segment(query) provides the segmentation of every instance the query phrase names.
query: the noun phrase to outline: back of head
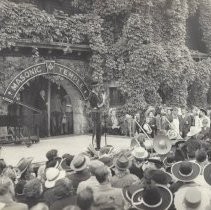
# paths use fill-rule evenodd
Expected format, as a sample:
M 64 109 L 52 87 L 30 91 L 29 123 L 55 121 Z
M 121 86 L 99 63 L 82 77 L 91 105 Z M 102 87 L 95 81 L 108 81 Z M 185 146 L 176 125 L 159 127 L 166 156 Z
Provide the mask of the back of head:
M 42 193 L 42 184 L 40 180 L 38 179 L 31 179 L 33 180 L 29 180 L 24 186 L 23 192 L 25 197 L 30 198 L 35 198 L 35 199 L 40 197 Z
M 62 178 L 64 179 L 60 179 L 57 181 L 56 182 L 54 189 L 54 193 L 57 199 L 58 197 L 58 199 L 66 197 L 72 194 L 73 190 L 72 182 L 67 178 Z
M 204 149 L 200 149 L 195 152 L 195 157 L 197 162 L 200 163 L 204 162 L 207 158 L 207 154 L 206 151 L 202 150 Z
M 9 193 L 15 194 L 14 193 L 14 185 L 11 179 L 5 176 L 1 176 L 0 179 L 0 196 L 3 196 Z
M 104 166 L 104 163 L 98 160 L 93 160 L 91 161 L 90 161 L 89 165 L 89 169 L 92 175 L 95 175 L 95 171 L 100 167 Z
M 95 174 L 96 178 L 100 184 L 101 183 L 102 183 L 106 181 L 109 174 L 109 168 L 106 166 L 102 166 L 100 167 L 95 170 Z
M 90 208 L 92 205 L 94 201 L 93 194 L 93 193 L 92 189 L 88 188 L 85 189 L 79 193 L 78 197 L 77 198 L 77 203 L 78 207 L 82 210 L 86 210 L 90 209 Z
M 51 149 L 53 150 L 49 150 L 46 154 L 46 158 L 49 160 L 52 160 L 57 157 L 58 151 L 55 149 Z

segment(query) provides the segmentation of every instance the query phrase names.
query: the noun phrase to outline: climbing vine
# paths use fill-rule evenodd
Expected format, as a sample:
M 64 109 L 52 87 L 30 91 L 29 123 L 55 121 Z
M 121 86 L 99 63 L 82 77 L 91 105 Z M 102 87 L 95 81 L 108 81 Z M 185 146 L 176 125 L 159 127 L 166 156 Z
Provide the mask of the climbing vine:
M 17 4 L 6 0 L 0 6 L 0 49 L 9 48 L 15 46 L 15 42 L 20 39 L 26 39 L 35 42 L 63 42 L 71 44 L 89 44 L 92 51 L 92 55 L 89 62 L 90 77 L 95 80 L 99 80 L 101 84 L 105 81 L 115 80 L 126 99 L 126 104 L 118 108 L 120 114 L 130 113 L 132 114 L 139 110 L 143 110 L 150 104 L 157 104 L 164 103 L 170 105 L 190 105 L 194 104 L 204 106 L 207 104 L 206 96 L 209 89 L 211 64 L 210 59 L 205 59 L 199 62 L 193 60 L 190 49 L 186 46 L 187 30 L 186 20 L 191 16 L 198 15 L 203 39 L 210 53 L 211 33 L 211 7 L 208 0 L 103 0 L 72 0 L 72 8 L 75 12 L 74 15 L 67 14 L 62 11 L 55 10 L 53 15 L 39 9 L 35 5 L 21 3 Z

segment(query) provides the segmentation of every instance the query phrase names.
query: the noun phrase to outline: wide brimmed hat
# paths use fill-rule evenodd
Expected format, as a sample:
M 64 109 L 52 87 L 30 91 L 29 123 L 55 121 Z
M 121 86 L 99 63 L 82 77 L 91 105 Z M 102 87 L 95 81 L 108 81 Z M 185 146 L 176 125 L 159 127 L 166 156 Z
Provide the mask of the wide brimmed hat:
M 133 193 L 140 189 L 141 188 L 143 188 L 143 185 L 137 184 L 132 184 L 132 185 L 124 187 L 122 190 L 123 196 L 126 201 L 131 204 L 132 204 L 131 200 Z
M 173 200 L 173 196 L 170 190 L 167 188 L 161 185 L 158 185 L 151 187 L 148 189 L 143 189 L 145 188 L 140 189 L 133 193 L 132 198 L 131 197 L 132 204 L 136 209 L 147 210 L 161 210 L 168 209 L 171 205 Z
M 199 175 L 201 170 L 200 165 L 194 162 L 186 161 L 181 161 L 176 163 L 171 167 L 171 169 L 172 175 L 179 180 L 185 182 L 189 182 L 193 180 Z
M 197 135 L 200 131 L 200 129 L 195 126 L 191 126 L 190 129 L 191 130 L 187 133 L 187 137 L 191 137 Z
M 156 152 L 161 155 L 167 154 L 171 149 L 172 145 L 170 140 L 169 140 L 167 136 L 160 134 L 156 136 L 155 137 L 153 143 L 153 147 L 155 151 Z
M 134 158 L 140 160 L 140 159 L 144 159 L 148 157 L 149 155 L 147 151 L 142 147 L 137 147 L 131 152 L 133 153 L 131 153 Z
M 53 188 L 55 185 L 57 180 L 64 178 L 65 178 L 66 174 L 66 172 L 62 170 L 61 172 L 59 169 L 55 168 L 51 167 L 53 168 L 48 168 L 46 171 L 46 178 L 47 180 L 45 182 L 45 187 L 48 188 Z
M 29 158 L 22 158 L 18 163 L 15 170 L 16 170 L 17 176 L 18 177 L 22 175 L 20 174 L 23 174 L 25 172 L 32 162 L 33 158 L 31 157 L 27 157 Z
M 176 209 L 181 210 L 185 210 L 189 209 L 196 210 L 200 210 L 211 209 L 210 200 L 210 192 L 208 188 L 199 186 L 185 186 L 181 188 L 175 193 L 174 204 Z
M 73 159 L 70 166 L 72 170 L 77 171 L 75 172 L 82 171 L 87 168 L 88 165 L 90 160 L 87 156 L 81 155 L 76 155 Z
M 204 168 L 203 173 L 204 178 L 207 184 L 208 183 L 210 186 L 211 184 L 211 163 L 207 164 Z
M 121 154 L 114 162 L 115 167 L 120 170 L 124 170 L 128 169 L 131 165 L 131 161 L 123 154 Z

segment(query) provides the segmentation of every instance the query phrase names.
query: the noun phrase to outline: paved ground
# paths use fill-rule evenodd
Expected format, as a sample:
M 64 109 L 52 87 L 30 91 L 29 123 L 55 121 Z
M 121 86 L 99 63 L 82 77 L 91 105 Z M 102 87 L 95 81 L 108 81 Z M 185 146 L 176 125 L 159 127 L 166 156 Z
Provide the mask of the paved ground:
M 86 150 L 87 146 L 91 143 L 91 136 L 87 135 L 75 135 L 71 136 L 59 137 L 45 139 L 41 139 L 41 140 L 38 144 L 34 144 L 30 147 L 28 148 L 24 145 L 4 145 L 2 150 L 1 153 L 1 158 L 4 158 L 7 164 L 16 165 L 19 160 L 23 157 L 34 157 L 34 162 L 37 162 L 46 160 L 45 157 L 46 152 L 51 149 L 55 149 L 56 148 L 61 155 L 65 153 L 76 154 L 80 153 L 82 151 Z M 116 136 L 107 136 L 107 144 L 111 144 L 115 147 L 120 148 L 124 148 L 130 145 L 130 139 L 126 137 Z M 104 137 L 102 137 L 102 147 L 104 144 Z

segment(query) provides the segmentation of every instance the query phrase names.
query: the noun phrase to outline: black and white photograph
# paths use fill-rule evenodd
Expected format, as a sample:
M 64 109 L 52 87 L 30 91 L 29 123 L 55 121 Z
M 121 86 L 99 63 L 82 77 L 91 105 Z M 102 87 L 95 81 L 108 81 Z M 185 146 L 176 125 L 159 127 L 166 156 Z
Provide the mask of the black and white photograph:
M 211 0 L 0 0 L 0 210 L 211 210 Z

